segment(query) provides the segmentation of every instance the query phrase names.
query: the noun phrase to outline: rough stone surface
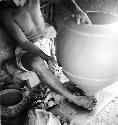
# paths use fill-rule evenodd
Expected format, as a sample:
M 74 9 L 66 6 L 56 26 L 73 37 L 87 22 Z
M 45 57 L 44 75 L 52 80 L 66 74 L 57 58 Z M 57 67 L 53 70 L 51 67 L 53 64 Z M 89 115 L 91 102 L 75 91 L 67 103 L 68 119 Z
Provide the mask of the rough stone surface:
M 118 107 L 117 109 L 118 103 L 118 97 L 117 97 L 108 105 L 98 114 L 90 121 L 91 122 L 86 125 L 118 125 Z

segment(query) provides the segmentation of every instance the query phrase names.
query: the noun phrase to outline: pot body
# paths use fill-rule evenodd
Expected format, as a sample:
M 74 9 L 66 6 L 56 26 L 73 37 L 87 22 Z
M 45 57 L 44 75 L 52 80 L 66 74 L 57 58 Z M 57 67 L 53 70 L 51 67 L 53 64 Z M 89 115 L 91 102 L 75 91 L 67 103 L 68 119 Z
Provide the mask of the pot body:
M 57 59 L 60 64 L 61 64 L 63 71 L 68 78 L 76 84 L 87 93 L 95 93 L 101 89 L 117 81 L 118 77 L 118 17 L 114 15 L 109 13 L 95 12 L 89 12 L 87 13 L 92 23 L 92 25 L 83 24 L 77 25 L 72 17 L 67 18 L 65 21 L 63 26 L 59 32 L 56 39 L 56 49 Z

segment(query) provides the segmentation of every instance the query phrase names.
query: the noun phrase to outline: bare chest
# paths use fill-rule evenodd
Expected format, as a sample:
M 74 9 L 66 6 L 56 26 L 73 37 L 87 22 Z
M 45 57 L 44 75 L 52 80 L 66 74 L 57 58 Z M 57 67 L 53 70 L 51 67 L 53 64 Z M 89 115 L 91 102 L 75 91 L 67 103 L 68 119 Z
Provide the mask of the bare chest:
M 14 19 L 16 23 L 22 31 L 26 34 L 27 34 L 33 30 L 35 29 L 35 24 L 32 20 L 31 14 L 26 10 L 20 10 L 14 13 Z

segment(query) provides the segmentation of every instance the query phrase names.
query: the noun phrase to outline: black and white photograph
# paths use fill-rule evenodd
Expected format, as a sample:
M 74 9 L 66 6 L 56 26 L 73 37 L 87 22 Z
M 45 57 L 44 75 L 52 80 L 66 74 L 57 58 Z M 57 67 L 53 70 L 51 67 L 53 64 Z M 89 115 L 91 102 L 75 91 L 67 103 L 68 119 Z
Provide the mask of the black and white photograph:
M 0 125 L 118 125 L 118 50 L 118 0 L 0 0 Z

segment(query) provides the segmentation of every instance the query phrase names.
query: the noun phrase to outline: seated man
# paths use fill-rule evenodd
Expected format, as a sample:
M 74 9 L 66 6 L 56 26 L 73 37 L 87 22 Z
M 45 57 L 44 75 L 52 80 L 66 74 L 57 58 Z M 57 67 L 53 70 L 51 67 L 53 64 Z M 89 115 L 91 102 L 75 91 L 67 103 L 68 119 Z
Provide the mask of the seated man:
M 52 88 L 67 98 L 71 101 L 80 106 L 82 106 L 90 110 L 93 106 L 95 101 L 94 98 L 85 96 L 78 96 L 74 95 L 63 86 L 58 79 L 48 68 L 46 62 L 48 63 L 54 60 L 54 39 L 56 37 L 56 33 L 53 27 L 49 26 L 50 25 L 45 24 L 40 8 L 40 4 L 39 0 L 22 0 L 22 3 L 17 0 L 13 0 L 17 6 L 10 6 L 5 9 L 1 9 L 0 16 L 2 17 L 1 22 L 5 29 L 14 40 L 15 42 L 16 40 L 17 47 L 15 51 L 16 57 L 17 65 L 25 71 L 27 70 L 34 71 L 42 82 L 46 84 L 51 88 Z M 69 6 L 72 11 L 76 14 L 80 14 L 79 19 L 81 18 L 81 21 L 87 22 L 90 23 L 90 22 L 87 16 L 76 4 L 73 0 L 62 0 L 57 0 L 57 3 L 67 6 Z M 53 2 L 52 0 L 50 1 Z

